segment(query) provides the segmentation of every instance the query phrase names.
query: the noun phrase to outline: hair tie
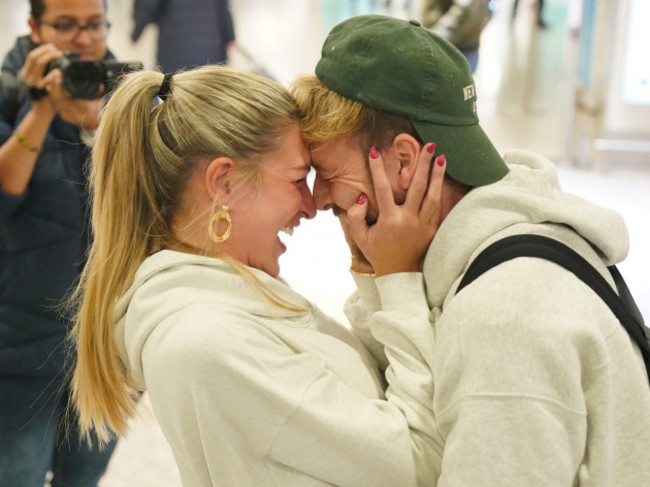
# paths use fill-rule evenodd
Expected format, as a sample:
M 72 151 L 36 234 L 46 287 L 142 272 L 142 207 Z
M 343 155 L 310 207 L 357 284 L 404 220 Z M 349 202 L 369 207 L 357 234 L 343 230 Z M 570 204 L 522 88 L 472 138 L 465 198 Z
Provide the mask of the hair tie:
M 157 98 L 158 97 L 163 101 L 165 101 L 167 97 L 170 93 L 171 86 L 170 82 L 172 77 L 172 74 L 165 74 L 160 88 L 157 94 Z

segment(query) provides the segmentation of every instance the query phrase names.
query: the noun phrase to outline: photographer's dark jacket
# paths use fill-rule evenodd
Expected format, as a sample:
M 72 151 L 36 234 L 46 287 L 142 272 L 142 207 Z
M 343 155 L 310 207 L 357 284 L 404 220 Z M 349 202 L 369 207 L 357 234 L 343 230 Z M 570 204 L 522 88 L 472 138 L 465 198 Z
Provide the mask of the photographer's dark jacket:
M 157 61 L 162 72 L 172 73 L 183 68 L 190 68 L 210 64 L 224 63 L 227 59 L 227 45 L 235 39 L 233 23 L 227 0 L 135 0 L 133 8 L 134 27 L 131 35 L 132 41 L 137 41 L 147 25 L 153 23 L 158 25 Z
M 43 152 L 39 155 L 32 177 L 24 194 L 18 196 L 5 194 L 0 187 L 0 375 L 52 375 L 60 371 L 63 365 L 65 338 L 69 325 L 57 308 L 76 282 L 84 261 L 89 239 L 89 228 L 86 179 L 86 162 L 89 156 L 89 149 L 81 140 L 80 129 L 56 116 L 43 143 Z M 16 80 L 30 49 L 35 46 L 26 35 L 18 39 L 16 44 L 3 60 L 0 84 L 0 144 L 4 144 L 30 109 L 31 100 L 22 92 Z

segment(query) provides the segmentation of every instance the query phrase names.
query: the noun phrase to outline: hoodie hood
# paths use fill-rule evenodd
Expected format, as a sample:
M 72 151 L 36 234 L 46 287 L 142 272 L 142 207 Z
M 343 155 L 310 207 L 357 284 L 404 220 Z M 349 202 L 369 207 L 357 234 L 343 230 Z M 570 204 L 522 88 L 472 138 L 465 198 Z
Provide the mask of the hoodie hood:
M 165 250 L 152 255 L 143 262 L 136 273 L 133 284 L 115 306 L 115 338 L 118 352 L 130 375 L 131 385 L 139 390 L 145 390 L 141 356 L 143 348 L 148 338 L 160 324 L 191 306 L 204 306 L 214 309 L 215 315 L 226 309 L 274 320 L 281 320 L 289 326 L 307 327 L 311 319 L 311 304 L 282 281 L 254 268 L 245 267 L 252 277 L 248 277 L 228 263 L 219 259 Z M 263 287 L 277 297 L 305 311 L 291 311 L 274 304 L 263 295 Z M 259 281 L 260 286 L 253 281 Z
M 471 258 L 479 251 L 492 242 L 509 235 L 521 233 L 544 233 L 562 240 L 563 230 L 570 229 L 569 234 L 577 234 L 595 249 L 605 265 L 612 265 L 624 259 L 629 249 L 628 233 L 622 217 L 615 211 L 598 206 L 582 198 L 562 191 L 559 184 L 556 167 L 551 161 L 531 152 L 517 150 L 507 152 L 503 157 L 511 170 L 503 179 L 491 185 L 474 188 L 455 206 L 442 223 L 426 255 L 423 270 L 426 276 L 434 276 L 427 285 L 430 306 L 440 306 L 454 284 L 464 273 Z M 551 224 L 559 235 L 548 234 L 540 224 Z

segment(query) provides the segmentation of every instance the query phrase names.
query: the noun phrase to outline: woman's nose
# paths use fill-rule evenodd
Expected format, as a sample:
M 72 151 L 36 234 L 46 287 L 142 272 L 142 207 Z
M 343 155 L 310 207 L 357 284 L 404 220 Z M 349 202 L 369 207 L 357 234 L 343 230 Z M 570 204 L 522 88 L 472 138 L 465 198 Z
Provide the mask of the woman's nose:
M 308 219 L 311 219 L 315 217 L 317 212 L 313 196 L 306 183 L 304 186 L 302 197 L 303 195 L 303 211 Z
M 330 209 L 334 207 L 331 195 L 330 183 L 322 178 L 317 174 L 316 174 L 313 191 L 313 198 L 315 205 L 318 210 L 325 211 Z

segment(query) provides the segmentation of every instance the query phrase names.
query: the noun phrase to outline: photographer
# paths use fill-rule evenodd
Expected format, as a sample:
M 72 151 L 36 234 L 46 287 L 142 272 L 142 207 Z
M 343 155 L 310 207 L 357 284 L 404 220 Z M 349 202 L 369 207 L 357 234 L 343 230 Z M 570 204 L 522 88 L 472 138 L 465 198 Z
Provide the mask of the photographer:
M 76 53 L 84 62 L 112 58 L 106 47 L 107 28 L 105 0 L 30 0 L 31 14 L 28 21 L 32 33 L 19 39 L 3 61 L 0 91 L 0 484 L 15 487 L 43 487 L 48 469 L 53 472 L 52 485 L 95 486 L 103 474 L 114 447 L 114 442 L 103 451 L 89 450 L 74 429 L 74 422 L 66 423 L 64 416 L 68 398 L 67 377 L 73 357 L 66 357 L 65 337 L 69 327 L 69 317 L 62 316 L 60 305 L 78 279 L 90 239 L 88 217 L 86 177 L 90 134 L 97 127 L 103 102 L 100 89 L 95 99 L 73 99 L 63 85 L 63 74 L 60 69 L 47 69 L 52 61 L 63 57 L 65 52 Z

